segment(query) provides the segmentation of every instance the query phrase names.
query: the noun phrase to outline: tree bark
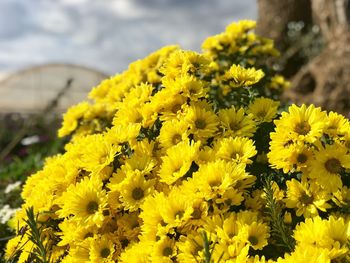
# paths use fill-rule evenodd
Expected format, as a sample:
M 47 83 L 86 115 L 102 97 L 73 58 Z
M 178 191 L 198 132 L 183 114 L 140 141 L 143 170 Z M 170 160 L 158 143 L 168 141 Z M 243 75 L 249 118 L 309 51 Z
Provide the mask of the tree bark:
M 257 32 L 261 35 L 273 39 L 276 47 L 280 50 L 285 50 L 289 48 L 289 43 L 287 37 L 289 21 L 302 21 L 304 24 L 304 30 L 312 24 L 312 17 L 311 4 L 310 0 L 258 0 L 259 15 L 257 25 Z M 297 65 L 302 62 L 294 56 L 285 56 L 286 60 L 284 62 L 283 74 L 288 77 L 293 76 L 299 69 Z
M 284 30 L 289 21 L 301 20 L 310 23 L 305 16 L 309 16 L 314 25 L 318 25 L 326 44 L 325 48 L 314 58 L 305 65 L 296 65 L 297 69 L 291 77 L 292 85 L 291 89 L 287 91 L 284 97 L 294 103 L 313 103 L 328 110 L 333 110 L 344 114 L 349 117 L 350 107 L 350 0 L 290 0 L 286 1 L 266 0 L 258 0 L 259 12 L 259 32 L 276 40 L 277 46 L 281 48 L 281 44 L 286 35 Z M 312 17 L 309 13 L 309 6 L 312 11 Z M 301 12 L 292 16 L 293 12 Z M 281 25 L 275 25 L 279 21 Z M 277 18 L 272 17 L 277 14 Z M 283 54 L 283 45 L 281 51 Z

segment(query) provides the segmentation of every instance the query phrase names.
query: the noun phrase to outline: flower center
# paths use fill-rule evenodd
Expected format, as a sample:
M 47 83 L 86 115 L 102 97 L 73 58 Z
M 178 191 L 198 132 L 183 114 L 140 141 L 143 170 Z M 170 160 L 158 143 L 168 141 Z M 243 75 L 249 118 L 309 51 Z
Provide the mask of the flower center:
M 122 246 L 122 248 L 124 248 L 128 246 L 129 242 L 129 240 L 125 238 L 120 241 L 120 242 Z
M 93 237 L 93 233 L 89 232 L 84 235 L 84 239 L 91 237 Z
M 255 236 L 249 236 L 248 241 L 252 244 L 250 245 L 254 246 L 258 244 L 258 238 Z
M 183 217 L 184 213 L 185 212 L 181 210 L 179 211 L 175 214 L 175 218 L 179 217 L 177 218 L 181 219 Z
M 172 255 L 173 251 L 171 247 L 165 247 L 163 250 L 163 256 L 168 257 Z
M 241 129 L 240 124 L 235 122 L 231 122 L 229 125 L 230 129 L 234 131 L 239 131 L 237 130 Z
M 197 119 L 195 122 L 195 127 L 198 129 L 204 129 L 206 126 L 207 125 L 205 120 L 201 119 Z
M 209 184 L 210 187 L 216 187 L 220 185 L 221 183 L 221 181 L 217 179 L 216 180 L 210 181 Z
M 135 200 L 139 200 L 143 198 L 144 196 L 144 192 L 142 188 L 138 187 L 137 187 L 133 189 L 132 194 L 132 198 Z
M 306 205 L 308 205 L 312 204 L 314 200 L 313 196 L 310 196 L 305 193 L 303 193 L 300 198 L 300 200 L 299 198 L 300 202 Z
M 259 118 L 264 118 L 267 114 L 266 110 L 261 110 L 257 112 L 256 116 Z
M 236 159 L 237 158 L 242 157 L 242 153 L 240 152 L 233 151 L 230 156 L 232 159 Z
M 198 208 L 194 208 L 194 209 L 191 215 L 193 219 L 200 219 L 201 217 L 201 210 Z
M 339 160 L 335 158 L 330 158 L 332 159 L 328 159 L 325 163 L 325 167 L 327 171 L 331 173 L 336 174 L 340 173 L 342 168 L 341 164 Z
M 103 248 L 100 252 L 100 256 L 103 258 L 107 258 L 108 257 L 110 253 L 110 249 L 108 248 Z
M 299 123 L 295 126 L 295 127 L 294 131 L 300 135 L 306 135 L 310 132 L 311 128 L 309 124 L 307 123 L 309 122 L 304 121 Z
M 174 145 L 180 142 L 182 138 L 183 137 L 179 134 L 175 134 L 172 139 L 172 142 Z
M 94 214 L 98 209 L 98 203 L 95 201 L 90 201 L 87 206 L 87 212 L 90 214 Z
M 308 156 L 303 153 L 299 153 L 301 154 L 298 154 L 297 158 L 297 162 L 303 164 L 307 161 L 308 158 L 306 157 Z
M 182 105 L 180 104 L 175 104 L 171 109 L 172 113 L 174 113 L 174 114 L 178 112 L 181 108 Z

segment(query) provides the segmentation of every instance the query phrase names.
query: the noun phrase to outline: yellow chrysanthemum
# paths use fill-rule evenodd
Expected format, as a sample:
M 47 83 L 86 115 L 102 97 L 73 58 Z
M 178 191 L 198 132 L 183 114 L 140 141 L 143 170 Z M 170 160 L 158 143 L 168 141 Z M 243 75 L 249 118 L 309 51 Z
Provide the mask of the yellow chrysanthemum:
M 159 176 L 161 181 L 166 183 L 170 185 L 176 182 L 177 180 L 182 179 L 189 170 L 191 166 L 193 161 L 195 161 L 196 156 L 199 150 L 200 142 L 194 143 L 189 144 L 188 142 L 184 141 L 170 148 L 166 151 L 166 155 L 162 157 L 162 163 L 159 172 Z M 181 158 L 178 157 L 181 156 Z
M 79 119 L 83 117 L 85 112 L 87 111 L 90 106 L 91 105 L 87 102 L 83 102 L 73 106 L 71 106 L 67 112 L 63 115 L 63 120 L 62 127 L 59 129 L 58 134 L 59 137 L 63 137 L 67 135 L 68 135 L 75 130 L 78 126 Z
M 272 167 L 278 169 L 283 169 L 284 174 L 285 173 L 299 171 L 305 171 L 314 158 L 314 152 L 311 147 L 307 144 L 302 142 L 293 143 L 289 144 L 281 145 L 286 140 L 283 138 L 276 138 L 279 134 L 274 133 L 271 135 L 272 141 L 270 144 L 270 151 L 267 156 Z
M 183 121 L 175 120 L 171 120 L 173 121 L 168 121 L 164 122 L 161 129 L 160 130 L 159 140 L 161 144 L 164 148 L 168 148 L 173 146 L 177 144 L 182 141 L 186 141 L 189 135 L 188 130 L 189 127 L 187 123 Z
M 250 104 L 249 104 L 247 112 L 253 114 L 255 120 L 261 123 L 264 122 L 270 122 L 273 120 L 277 113 L 278 108 L 280 103 L 271 99 L 267 98 L 257 98 Z
M 141 243 L 136 243 L 132 246 L 127 248 L 121 255 L 119 259 L 121 263 L 128 263 L 132 262 L 143 263 L 148 263 L 149 261 L 149 255 L 151 252 L 151 248 L 152 248 L 149 243 L 143 242 L 139 242 Z
M 274 121 L 276 128 L 275 130 L 277 134 L 282 134 L 286 133 L 291 135 L 294 140 L 304 141 L 310 143 L 314 142 L 321 137 L 324 127 L 326 123 L 326 113 L 320 110 L 322 108 L 315 108 L 314 104 L 308 107 L 304 104 L 300 107 L 293 105 L 288 108 L 288 112 L 283 112 L 280 119 Z
M 239 65 L 238 65 L 233 64 L 230 68 L 224 75 L 223 78 L 224 81 L 227 81 L 229 86 L 234 88 L 246 86 L 250 86 L 259 82 L 261 78 L 263 78 L 265 74 L 262 70 L 256 70 L 254 67 L 250 68 L 244 68 Z
M 224 138 L 216 142 L 216 157 L 226 160 L 233 160 L 239 163 L 244 163 L 248 164 L 253 162 L 249 159 L 257 154 L 253 141 L 247 138 L 241 137 L 237 137 L 233 138 L 231 137 L 229 138 Z
M 329 136 L 333 138 L 340 137 L 340 138 L 344 136 L 350 129 L 350 123 L 348 119 L 347 119 L 343 116 L 337 113 L 331 111 L 331 112 L 328 113 L 326 127 L 325 125 L 324 133 L 328 134 Z
M 243 108 L 236 109 L 235 107 L 230 107 L 232 108 L 219 110 L 218 114 L 221 124 L 223 128 L 224 136 L 229 136 L 236 137 L 234 136 L 248 137 L 252 137 L 254 132 L 256 131 L 256 127 L 255 122 L 253 119 L 253 115 L 250 114 L 245 116 L 245 112 Z
M 145 199 L 148 195 L 151 195 L 154 190 L 153 185 L 154 187 L 155 180 L 146 180 L 142 173 L 137 172 L 133 173 L 127 174 L 127 178 L 123 180 L 123 182 L 119 185 L 120 193 L 120 199 L 125 208 L 130 211 L 134 211 L 138 209 L 142 204 Z
M 307 248 L 310 247 L 322 248 L 331 259 L 343 258 L 349 251 L 349 249 L 346 245 L 349 239 L 349 235 L 348 230 L 349 229 L 348 222 L 344 222 L 343 218 L 339 219 L 335 219 L 332 215 L 328 220 L 323 220 L 319 217 L 310 218 L 296 226 L 294 233 L 294 237 L 297 242 L 298 246 Z
M 240 230 L 239 237 L 236 238 L 239 240 L 245 241 L 255 250 L 262 250 L 268 243 L 267 241 L 270 235 L 269 232 L 269 228 L 266 224 L 262 223 L 253 222 L 252 224 L 243 226 L 243 229 Z
M 143 237 L 150 241 L 155 241 L 160 226 L 165 226 L 165 222 L 162 215 L 160 211 L 162 206 L 166 201 L 166 196 L 162 193 L 157 193 L 145 199 L 145 202 L 142 204 L 140 217 L 143 221 L 142 228 Z
M 310 164 L 309 169 L 309 174 L 310 178 L 316 179 L 319 184 L 330 191 L 334 192 L 342 187 L 342 181 L 340 175 L 344 169 L 350 169 L 350 155 L 345 147 L 341 145 L 337 144 L 332 144 L 334 145 L 319 146 L 319 150 L 315 152 L 315 157 Z
M 186 236 L 181 236 L 179 241 L 177 244 L 179 250 L 177 258 L 178 258 L 179 262 L 183 262 L 194 263 L 204 261 L 205 257 L 204 257 L 203 236 L 198 233 L 190 233 L 185 237 Z
M 172 258 L 176 258 L 175 257 L 177 253 L 177 248 L 175 244 L 175 241 L 171 239 L 168 237 L 164 237 L 155 243 L 153 247 L 151 256 L 150 261 L 153 262 L 158 262 L 171 263 L 173 262 Z
M 190 220 L 194 211 L 193 206 L 193 199 L 188 196 L 182 195 L 181 189 L 174 188 L 167 197 L 164 203 L 161 205 L 160 210 L 161 215 L 168 227 L 178 227 L 183 226 L 186 222 Z
M 221 160 L 201 165 L 198 171 L 193 174 L 193 179 L 198 188 L 204 195 L 207 200 L 223 195 L 227 191 L 232 187 L 240 183 L 240 181 L 250 177 L 245 171 L 245 164 L 237 164 L 233 162 L 228 162 Z
M 81 225 L 78 221 L 74 220 L 68 218 L 59 224 L 59 227 L 62 232 L 60 236 L 61 240 L 58 244 L 59 246 L 63 246 L 71 244 L 77 244 L 88 238 L 92 237 L 97 233 L 97 229 L 99 229 L 94 225 L 87 226 L 85 225 Z
M 314 181 L 309 181 L 304 180 L 300 182 L 294 179 L 287 181 L 287 190 L 285 202 L 287 207 L 296 209 L 296 215 L 299 216 L 304 215 L 304 217 L 309 217 L 318 215 L 318 210 L 325 211 L 331 207 L 327 202 L 330 198 L 328 192 L 319 187 Z
M 184 75 L 177 77 L 179 78 L 173 79 L 163 79 L 163 83 L 165 87 L 170 88 L 172 88 L 176 93 L 181 94 L 188 98 L 189 98 L 193 101 L 198 101 L 198 99 L 207 97 L 208 89 L 208 84 L 205 82 L 194 76 L 189 75 Z
M 111 262 L 109 263 L 115 262 L 113 259 L 113 255 L 115 251 L 113 239 L 110 235 L 103 235 L 101 236 L 95 236 L 91 241 L 90 246 L 90 250 L 89 254 L 90 262 L 97 263 L 106 263 Z
M 103 222 L 104 218 L 103 211 L 106 206 L 107 202 L 107 198 L 105 190 L 102 189 L 102 182 L 96 178 L 92 178 L 84 177 L 83 180 L 75 185 L 70 185 L 68 188 L 57 201 L 58 205 L 62 208 L 56 212 L 63 218 L 71 216 L 76 220 L 87 226 L 90 226 L 96 224 L 97 226 L 101 226 Z
M 193 106 L 192 106 L 188 108 L 184 121 L 190 126 L 190 130 L 189 132 L 194 135 L 195 140 L 204 140 L 204 141 L 210 137 L 214 136 L 218 129 L 219 122 L 218 118 L 215 113 L 199 107 Z

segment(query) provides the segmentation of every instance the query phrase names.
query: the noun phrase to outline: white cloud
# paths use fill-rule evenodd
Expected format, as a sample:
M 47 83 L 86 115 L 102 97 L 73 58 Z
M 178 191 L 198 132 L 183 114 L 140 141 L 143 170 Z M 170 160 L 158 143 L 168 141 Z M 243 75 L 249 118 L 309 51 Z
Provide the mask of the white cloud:
M 125 69 L 130 62 L 143 57 L 164 45 L 180 43 L 185 49 L 200 50 L 200 44 L 208 36 L 223 31 L 226 25 L 232 21 L 244 18 L 256 18 L 256 0 L 215 0 L 97 0 L 57 0 L 53 1 L 41 0 L 30 1 L 26 0 L 0 0 L 0 24 L 7 25 L 0 27 L 0 71 L 14 70 L 39 63 L 63 62 L 72 63 L 93 67 L 109 73 L 113 73 Z

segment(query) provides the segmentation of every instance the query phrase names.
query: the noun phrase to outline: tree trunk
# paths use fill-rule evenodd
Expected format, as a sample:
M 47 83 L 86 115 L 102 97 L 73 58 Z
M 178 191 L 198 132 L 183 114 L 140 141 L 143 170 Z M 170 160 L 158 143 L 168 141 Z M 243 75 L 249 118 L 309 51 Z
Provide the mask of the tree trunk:
M 304 30 L 312 24 L 312 17 L 311 4 L 310 0 L 258 0 L 259 15 L 257 25 L 257 32 L 261 35 L 273 39 L 276 47 L 280 50 L 285 50 L 289 48 L 289 42 L 287 38 L 288 28 L 289 21 L 302 21 L 304 25 Z M 297 65 L 303 62 L 298 58 L 289 56 L 283 64 L 283 74 L 288 77 L 293 76 L 299 69 Z
M 302 10 L 301 7 L 293 7 L 300 5 L 302 1 L 306 8 L 305 14 L 307 14 L 308 6 L 311 6 L 313 24 L 318 25 L 326 44 L 325 48 L 314 58 L 305 65 L 297 65 L 299 69 L 292 77 L 292 88 L 285 94 L 285 98 L 295 103 L 313 103 L 328 110 L 332 110 L 343 113 L 349 117 L 350 107 L 350 4 L 350 0 L 310 0 L 306 1 L 294 0 L 280 1 L 281 2 L 288 2 L 288 9 L 293 10 Z M 276 29 L 271 29 L 273 17 L 280 9 L 280 16 L 292 17 L 285 14 L 281 8 L 282 4 L 278 5 L 278 1 L 264 0 L 258 0 L 259 10 L 259 21 L 262 33 L 267 32 L 270 26 L 271 33 L 266 35 L 275 38 L 279 44 L 285 35 L 281 30 L 282 25 L 276 26 Z M 285 29 L 286 19 L 281 19 Z M 304 16 L 299 14 L 299 18 Z

